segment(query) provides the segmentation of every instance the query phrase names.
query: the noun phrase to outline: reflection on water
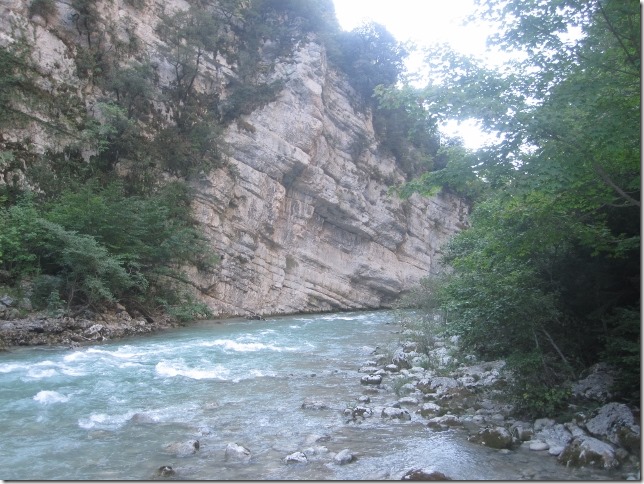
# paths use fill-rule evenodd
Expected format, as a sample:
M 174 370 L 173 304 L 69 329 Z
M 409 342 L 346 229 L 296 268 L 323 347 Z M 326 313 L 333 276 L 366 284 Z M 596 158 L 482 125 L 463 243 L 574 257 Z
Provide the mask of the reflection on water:
M 455 479 L 610 479 L 616 477 L 604 471 L 566 469 L 553 458 L 522 449 L 505 453 L 469 443 L 463 430 L 433 432 L 414 414 L 411 422 L 386 422 L 375 416 L 361 423 L 347 422 L 342 412 L 367 390 L 361 385 L 358 370 L 377 346 L 383 352 L 398 342 L 398 328 L 387 311 L 282 317 L 264 321 L 206 322 L 152 336 L 72 350 L 64 349 L 22 349 L 0 355 L 0 428 L 4 429 L 0 445 L 2 479 L 151 479 L 161 465 L 173 466 L 179 479 L 397 479 L 413 467 L 432 467 Z M 232 441 L 252 450 L 252 459 L 246 464 L 225 459 L 226 445 Z M 194 455 L 178 457 L 165 451 L 167 444 L 197 439 L 201 445 Z M 319 451 L 307 464 L 287 465 L 282 461 L 288 454 L 317 446 Z M 344 467 L 333 463 L 331 455 L 347 447 L 358 459 Z M 370 407 L 382 406 L 397 399 L 393 393 L 372 394 Z M 307 398 L 323 403 L 323 409 L 301 408 Z

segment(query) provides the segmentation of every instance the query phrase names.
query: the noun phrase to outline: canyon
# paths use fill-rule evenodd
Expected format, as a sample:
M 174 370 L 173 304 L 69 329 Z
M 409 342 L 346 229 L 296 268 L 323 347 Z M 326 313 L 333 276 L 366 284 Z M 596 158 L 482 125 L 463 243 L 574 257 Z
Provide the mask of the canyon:
M 345 74 L 329 62 L 324 43 L 310 34 L 295 40 L 289 53 L 272 56 L 271 68 L 256 74 L 266 82 L 279 81 L 281 88 L 274 98 L 227 125 L 223 133 L 227 156 L 226 165 L 202 172 L 190 181 L 195 191 L 192 207 L 194 216 L 221 261 L 210 271 L 186 268 L 197 297 L 208 305 L 215 317 L 244 316 L 390 307 L 398 297 L 428 275 L 443 270 L 440 263 L 441 249 L 451 236 L 467 226 L 468 204 L 457 196 L 444 192 L 428 197 L 417 194 L 402 200 L 390 189 L 409 179 L 394 157 L 381 147 L 370 110 L 356 102 L 357 96 Z M 83 41 L 74 24 L 77 13 L 69 2 L 55 1 L 56 11 L 46 19 L 29 13 L 27 2 L 3 0 L 1 18 L 3 47 L 15 41 L 16 26 L 33 41 L 32 58 L 39 70 L 38 86 L 45 91 L 72 98 L 90 114 L 105 93 L 97 83 L 79 77 L 75 59 Z M 139 55 L 153 60 L 159 88 L 172 82 L 172 67 L 162 54 L 165 41 L 155 29 L 163 12 L 189 9 L 188 1 L 144 2 L 135 8 L 130 1 L 96 1 L 100 26 L 111 29 L 113 39 L 137 38 Z M 57 122 L 54 115 L 34 109 L 29 125 L 3 130 L 3 144 L 29 139 L 29 150 L 38 153 L 62 150 L 73 138 L 59 131 L 55 134 L 42 127 Z M 237 66 L 221 56 L 203 56 L 194 86 L 199 92 L 225 99 L 229 80 L 237 77 Z M 19 168 L 3 172 L 2 183 L 21 176 Z M 265 59 L 273 47 L 267 38 L 260 48 Z

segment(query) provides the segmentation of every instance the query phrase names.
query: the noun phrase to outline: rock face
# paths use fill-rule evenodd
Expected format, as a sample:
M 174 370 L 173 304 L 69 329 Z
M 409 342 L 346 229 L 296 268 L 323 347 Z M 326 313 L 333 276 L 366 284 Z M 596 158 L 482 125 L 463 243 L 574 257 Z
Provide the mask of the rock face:
M 443 243 L 465 223 L 467 208 L 458 198 L 445 195 L 432 198 L 413 196 L 405 202 L 387 194 L 388 186 L 374 174 L 379 173 L 398 182 L 404 179 L 393 159 L 380 155 L 369 115 L 357 112 L 350 106 L 354 94 L 346 81 L 328 66 L 324 51 L 318 43 L 312 42 L 300 47 L 294 54 L 295 63 L 278 68 L 286 83 L 277 100 L 247 116 L 246 121 L 256 129 L 252 132 L 230 128 L 226 137 L 232 148 L 232 162 L 239 169 L 237 179 L 222 170 L 209 174 L 199 187 L 199 195 L 195 203 L 195 213 L 207 231 L 213 246 L 223 257 L 219 270 L 199 283 L 208 289 L 204 300 L 219 313 L 242 314 L 248 309 L 259 313 L 313 311 L 352 308 L 375 308 L 388 305 L 397 295 L 437 268 L 436 258 Z M 366 137 L 369 146 L 357 156 L 351 154 L 352 148 L 359 137 Z
M 290 53 L 277 59 L 261 81 L 281 80 L 284 86 L 276 98 L 233 122 L 224 132 L 230 166 L 203 173 L 195 185 L 194 214 L 222 262 L 211 273 L 187 269 L 200 297 L 217 316 L 287 313 L 386 307 L 400 294 L 429 273 L 439 271 L 437 257 L 448 238 L 467 224 L 468 204 L 447 193 L 429 198 L 414 195 L 406 201 L 387 194 L 390 187 L 406 180 L 396 161 L 379 146 L 369 109 L 356 110 L 356 95 L 344 75 L 328 64 L 325 49 L 313 34 L 308 39 L 295 42 Z M 74 63 L 84 41 L 74 27 L 75 12 L 69 2 L 55 1 L 56 10 L 48 19 L 29 15 L 27 2 L 8 0 L 3 4 L 0 38 L 11 39 L 10 23 L 20 22 L 34 43 L 34 61 L 38 64 L 42 80 L 54 93 L 64 90 L 89 113 L 105 94 L 94 82 L 79 78 Z M 156 30 L 161 15 L 156 2 L 133 6 L 133 2 L 100 0 L 95 2 L 99 27 L 110 25 L 118 37 L 135 36 L 141 49 L 140 58 L 149 57 L 155 66 L 159 91 L 172 82 L 172 66 L 161 56 L 165 43 Z M 195 86 L 202 91 L 225 99 L 227 80 L 237 77 L 236 66 L 219 56 L 215 59 L 205 56 Z M 69 140 L 52 137 L 36 123 L 20 132 L 7 133 L 6 140 L 31 139 L 36 152 L 61 149 Z M 162 3 L 169 12 L 188 8 L 188 2 L 173 0 Z M 37 113 L 46 123 L 48 114 Z

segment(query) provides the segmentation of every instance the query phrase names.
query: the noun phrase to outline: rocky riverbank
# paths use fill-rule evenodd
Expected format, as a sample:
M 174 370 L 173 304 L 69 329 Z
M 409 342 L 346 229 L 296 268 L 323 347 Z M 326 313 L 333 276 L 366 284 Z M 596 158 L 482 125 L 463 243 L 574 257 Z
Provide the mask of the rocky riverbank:
M 433 432 L 454 431 L 462 433 L 470 442 L 507 454 L 515 452 L 534 453 L 544 459 L 556 459 L 561 466 L 586 468 L 591 479 L 611 479 L 640 480 L 640 435 L 639 412 L 621 403 L 611 401 L 610 386 L 613 375 L 607 365 L 597 365 L 589 375 L 574 384 L 571 390 L 579 402 L 585 402 L 568 422 L 558 416 L 546 416 L 530 421 L 515 418 L 513 406 L 504 401 L 503 390 L 508 383 L 503 361 L 478 361 L 472 356 L 466 356 L 461 362 L 457 358 L 458 339 L 435 339 L 433 349 L 428 353 L 420 352 L 418 342 L 406 339 L 404 330 L 400 345 L 396 349 L 362 348 L 364 354 L 368 354 L 359 371 L 354 402 L 341 409 L 323 398 L 308 397 L 301 403 L 301 411 L 314 413 L 335 410 L 343 416 L 345 425 L 380 428 L 383 421 L 395 425 L 424 425 Z M 331 432 L 318 435 L 312 434 L 300 448 L 291 450 L 282 457 L 282 465 L 305 466 L 322 463 L 331 467 L 352 465 L 361 459 L 371 457 L 349 447 L 338 446 L 339 439 Z M 369 480 L 451 480 L 449 473 L 438 461 L 434 467 L 415 467 L 362 477 Z M 243 465 L 253 461 L 253 450 L 240 441 L 225 444 L 225 460 Z M 166 451 L 173 456 L 195 455 L 200 451 L 199 440 L 191 436 L 190 440 L 168 444 Z M 182 469 L 166 465 L 158 469 L 155 479 L 182 479 Z M 543 471 L 527 466 L 516 470 L 516 480 L 538 479 Z
M 522 448 L 542 454 L 546 458 L 555 458 L 563 466 L 588 467 L 618 471 L 621 479 L 640 480 L 640 433 L 639 410 L 611 400 L 610 387 L 614 377 L 609 366 L 597 364 L 586 377 L 572 385 L 571 392 L 584 410 L 576 412 L 570 420 L 564 422 L 556 416 L 545 416 L 532 421 L 525 421 L 515 418 L 512 405 L 505 403 L 502 391 L 507 382 L 503 361 L 479 362 L 472 355 L 466 356 L 464 361 L 457 361 L 458 338 L 447 340 L 436 339 L 432 350 L 428 353 L 419 352 L 418 342 L 404 340 L 392 355 L 375 352 L 359 371 L 365 374 L 361 379 L 365 394 L 357 398 L 358 404 L 343 411 L 349 421 L 358 422 L 371 418 L 378 418 L 409 422 L 420 419 L 432 430 L 439 432 L 459 427 L 469 434 L 468 441 L 507 453 Z M 439 465 L 434 469 L 411 469 L 402 476 L 402 480 L 445 480 L 450 478 L 442 473 Z M 393 392 L 398 398 L 384 405 L 371 403 L 377 399 L 368 395 L 391 395 Z M 518 469 L 516 479 L 530 479 L 535 477 Z
M 9 296 L 3 296 L 0 300 L 0 349 L 6 349 L 17 346 L 65 346 L 74 347 L 117 339 L 135 335 L 152 333 L 178 326 L 177 322 L 163 314 L 148 315 L 136 314 L 132 315 L 122 306 L 117 303 L 112 310 L 98 313 L 87 310 L 74 316 L 54 315 L 43 312 L 30 312 L 25 315 L 19 309 L 20 305 Z

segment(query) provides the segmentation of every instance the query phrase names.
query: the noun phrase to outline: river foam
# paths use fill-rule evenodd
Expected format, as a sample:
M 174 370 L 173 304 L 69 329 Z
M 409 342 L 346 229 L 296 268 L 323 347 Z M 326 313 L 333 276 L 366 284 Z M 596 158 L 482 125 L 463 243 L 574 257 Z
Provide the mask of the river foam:
M 155 369 L 157 375 L 164 377 L 172 377 L 181 376 L 197 380 L 204 379 L 211 379 L 226 380 L 230 372 L 228 369 L 221 365 L 216 365 L 215 367 L 206 369 L 202 368 L 192 368 L 188 367 L 183 363 L 163 360 L 156 364 Z
M 297 348 L 287 347 L 281 347 L 269 344 L 254 342 L 245 343 L 227 339 L 217 339 L 217 340 L 200 343 L 199 346 L 217 346 L 222 348 L 225 350 L 229 350 L 239 352 L 251 352 L 265 350 L 275 351 L 279 352 L 284 351 L 297 351 Z
M 96 428 L 113 430 L 122 426 L 132 417 L 133 412 L 126 412 L 128 413 L 117 415 L 110 415 L 103 413 L 92 413 L 89 417 L 78 419 L 78 426 L 87 430 Z
M 37 393 L 32 399 L 42 404 L 63 403 L 69 401 L 70 397 L 55 391 L 46 390 L 42 390 Z

